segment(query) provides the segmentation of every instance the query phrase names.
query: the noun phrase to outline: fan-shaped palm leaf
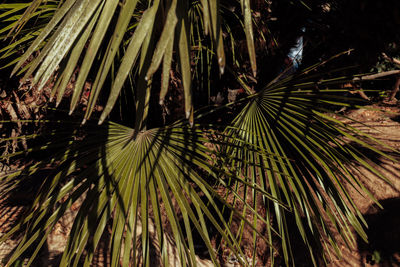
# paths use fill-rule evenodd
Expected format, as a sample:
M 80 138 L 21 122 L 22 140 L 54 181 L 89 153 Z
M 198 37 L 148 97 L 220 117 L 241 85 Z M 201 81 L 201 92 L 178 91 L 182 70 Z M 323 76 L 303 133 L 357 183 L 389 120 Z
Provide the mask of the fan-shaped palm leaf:
M 331 108 L 335 106 L 346 106 L 350 99 L 342 96 L 344 89 L 332 89 L 337 84 L 344 83 L 345 79 L 320 80 L 316 84 L 306 72 L 291 77 L 269 86 L 253 96 L 233 122 L 233 129 L 228 130 L 227 135 L 236 137 L 260 148 L 268 154 L 280 155 L 279 160 L 271 161 L 244 149 L 228 148 L 228 153 L 239 159 L 238 163 L 241 167 L 237 170 L 253 178 L 253 183 L 257 183 L 266 191 L 286 205 L 290 207 L 290 213 L 265 199 L 264 203 L 268 208 L 266 221 L 273 217 L 282 240 L 282 251 L 287 265 L 292 256 L 292 248 L 288 218 L 294 216 L 296 223 L 296 228 L 306 244 L 315 264 L 316 248 L 311 244 L 317 244 L 320 249 L 330 247 L 324 242 L 329 241 L 339 255 L 340 250 L 329 225 L 333 226 L 347 245 L 353 248 L 355 240 L 352 232 L 353 228 L 366 241 L 367 237 L 364 231 L 365 223 L 360 212 L 349 195 L 343 184 L 347 183 L 372 196 L 354 175 L 354 164 L 358 164 L 371 170 L 384 180 L 383 174 L 378 173 L 357 146 L 367 148 L 384 157 L 392 158 L 374 148 L 370 143 L 378 144 L 374 139 L 332 117 Z M 361 108 L 361 100 L 353 99 L 354 107 Z M 253 202 L 256 203 L 257 193 L 253 191 Z M 254 163 L 250 168 L 244 162 Z M 269 237 L 274 236 L 269 232 Z
M 84 195 L 84 199 L 74 221 L 69 240 L 61 261 L 61 266 L 71 265 L 76 266 L 81 264 L 81 256 L 84 255 L 85 266 L 90 264 L 107 223 L 111 223 L 112 227 L 111 248 L 112 266 L 118 266 L 122 260 L 125 266 L 129 263 L 135 264 L 140 256 L 144 265 L 148 266 L 150 244 L 149 227 L 155 227 L 163 264 L 168 265 L 167 245 L 165 227 L 161 214 L 165 213 L 176 245 L 177 255 L 182 265 L 196 265 L 194 242 L 192 232 L 197 231 L 203 240 L 214 263 L 218 266 L 218 261 L 210 241 L 210 223 L 224 239 L 233 253 L 244 256 L 241 248 L 218 205 L 222 203 L 245 223 L 251 226 L 249 222 L 218 194 L 214 187 L 216 183 L 223 184 L 227 190 L 237 194 L 226 181 L 228 177 L 255 190 L 268 199 L 275 201 L 270 195 L 254 184 L 249 184 L 244 176 L 233 176 L 228 167 L 218 168 L 212 155 L 220 157 L 217 151 L 208 150 L 203 143 L 210 142 L 206 131 L 178 125 L 161 129 L 153 129 L 134 134 L 134 130 L 114 123 L 103 126 L 89 126 L 86 130 L 87 136 L 80 142 L 79 131 L 73 130 L 74 124 L 68 124 L 69 130 L 54 130 L 43 134 L 48 144 L 31 150 L 57 151 L 49 159 L 2 178 L 3 195 L 9 193 L 17 184 L 15 178 L 19 177 L 19 183 L 40 171 L 42 164 L 46 165 L 50 162 L 56 162 L 59 167 L 45 179 L 41 188 L 32 205 L 32 209 L 26 215 L 21 223 L 1 238 L 0 243 L 18 230 L 26 229 L 23 239 L 10 259 L 10 263 L 17 259 L 35 242 L 39 242 L 28 264 L 32 262 L 56 223 L 71 205 Z M 136 250 L 140 228 L 141 232 L 142 256 L 137 254 Z M 249 207 L 255 217 L 259 217 L 256 212 Z M 54 135 L 57 140 L 51 141 Z M 151 209 L 153 216 L 148 215 Z M 60 146 L 67 148 L 59 150 Z M 173 200 L 178 202 L 173 206 Z M 18 153 L 9 156 L 15 157 Z

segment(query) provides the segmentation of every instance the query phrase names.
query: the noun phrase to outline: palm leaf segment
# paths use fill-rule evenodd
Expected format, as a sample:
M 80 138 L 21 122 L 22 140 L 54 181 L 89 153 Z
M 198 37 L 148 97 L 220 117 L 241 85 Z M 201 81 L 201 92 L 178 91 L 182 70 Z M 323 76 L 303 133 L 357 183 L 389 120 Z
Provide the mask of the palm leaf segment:
M 107 117 L 115 103 L 128 76 L 132 71 L 137 74 L 136 105 L 138 130 L 147 118 L 147 106 L 151 88 L 151 78 L 162 63 L 162 86 L 160 96 L 161 104 L 167 92 L 174 47 L 178 50 L 177 61 L 180 68 L 184 90 L 186 116 L 193 124 L 193 110 L 191 80 L 191 56 L 190 43 L 194 42 L 189 14 L 189 5 L 195 5 L 197 10 L 201 10 L 203 17 L 197 23 L 201 22 L 200 29 L 210 36 L 215 48 L 219 66 L 222 74 L 225 66 L 225 58 L 222 35 L 219 1 L 201 0 L 201 9 L 198 9 L 199 3 L 177 0 L 161 1 L 148 1 L 129 0 L 121 2 L 117 0 L 67 0 L 62 3 L 46 26 L 41 29 L 39 35 L 20 59 L 12 73 L 17 72 L 34 52 L 41 48 L 40 54 L 21 71 L 25 71 L 25 79 L 34 73 L 33 85 L 38 84 L 40 90 L 49 80 L 53 80 L 55 71 L 61 66 L 51 97 L 57 96 L 57 105 L 59 104 L 78 64 L 80 67 L 71 102 L 70 111 L 75 109 L 90 71 L 96 69 L 97 76 L 94 80 L 84 121 L 90 117 L 99 95 L 116 60 L 121 60 L 112 84 L 108 100 L 100 120 L 100 124 Z M 241 0 L 245 22 L 245 26 L 253 70 L 256 74 L 256 67 L 249 0 Z M 33 2 L 17 22 L 13 23 L 13 30 L 18 31 L 26 21 L 35 16 L 38 8 L 46 10 L 42 5 L 48 1 L 37 0 Z M 122 58 L 118 57 L 120 48 L 126 49 Z M 13 11 L 17 12 L 11 4 L 4 4 Z M 98 65 L 95 57 L 100 55 Z M 111 27 L 111 36 L 106 35 Z M 126 35 L 133 29 L 133 35 Z M 11 50 L 11 46 L 4 48 Z

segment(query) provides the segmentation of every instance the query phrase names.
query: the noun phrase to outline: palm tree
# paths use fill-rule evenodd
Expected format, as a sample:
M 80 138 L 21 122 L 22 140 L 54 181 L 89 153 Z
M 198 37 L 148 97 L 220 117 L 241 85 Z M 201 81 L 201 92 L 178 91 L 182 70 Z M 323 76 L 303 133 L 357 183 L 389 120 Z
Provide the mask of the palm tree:
M 367 161 L 359 146 L 389 157 L 369 144 L 375 140 L 329 115 L 337 107 L 352 105 L 337 85 L 350 79 L 345 77 L 325 79 L 312 73 L 324 62 L 254 90 L 247 83 L 258 76 L 250 0 L 231 1 L 133 0 L 34 0 L 26 4 L 14 3 L 1 4 L 2 17 L 11 18 L 1 31 L 15 36 L 12 43 L 3 48 L 3 58 L 13 58 L 10 64 L 15 64 L 12 74 L 24 74 L 23 81 L 33 76 L 31 83 L 39 92 L 52 83 L 50 97 L 59 106 L 69 85 L 73 84 L 69 113 L 77 112 L 71 118 L 50 118 L 44 122 L 46 129 L 41 134 L 21 137 L 30 140 L 32 145 L 28 150 L 7 155 L 12 160 L 27 152 L 38 159 L 35 163 L 1 178 L 2 195 L 12 194 L 17 186 L 38 174 L 41 186 L 29 210 L 19 224 L 1 238 L 0 243 L 23 229 L 23 237 L 6 264 L 12 264 L 32 247 L 29 258 L 30 265 L 57 222 L 74 203 L 81 203 L 59 266 L 89 266 L 107 228 L 111 228 L 109 244 L 110 266 L 151 266 L 150 248 L 155 240 L 158 245 L 162 264 L 168 266 L 171 238 L 181 265 L 197 265 L 197 235 L 205 247 L 213 263 L 219 267 L 221 247 L 212 243 L 215 234 L 242 265 L 256 265 L 257 240 L 261 240 L 270 246 L 270 258 L 278 250 L 287 265 L 293 262 L 291 236 L 295 230 L 307 246 L 315 266 L 330 246 L 340 253 L 334 229 L 349 246 L 354 245 L 353 229 L 366 240 L 362 216 L 343 185 L 344 181 L 369 193 L 352 173 L 353 165 L 360 164 L 380 175 Z M 247 93 L 245 97 L 229 104 L 200 107 L 196 112 L 193 86 L 209 99 L 211 84 L 199 80 L 225 74 L 225 69 L 241 84 Z M 181 84 L 185 118 L 170 123 L 155 125 L 151 122 L 157 115 L 152 100 L 156 97 L 161 107 L 167 109 L 167 96 L 174 80 Z M 249 66 L 246 75 L 240 75 L 235 67 L 235 37 L 239 25 L 247 44 Z M 107 120 L 117 106 L 133 115 L 131 121 L 121 120 L 122 124 Z M 250 229 L 253 236 L 250 258 L 242 243 L 244 229 Z M 92 83 L 85 108 L 78 107 L 87 81 Z M 227 113 L 225 123 L 212 122 L 212 117 Z M 20 57 L 14 58 L 19 44 L 28 47 Z M 98 116 L 95 106 L 106 98 L 104 108 Z M 39 172 L 50 165 L 55 169 L 42 177 Z M 258 225 L 266 225 L 266 233 L 260 233 Z M 295 229 L 290 229 L 289 220 L 294 220 Z M 228 38 L 234 48 L 226 45 Z M 35 20 L 35 26 L 27 26 Z M 231 228 L 235 221 L 237 229 Z

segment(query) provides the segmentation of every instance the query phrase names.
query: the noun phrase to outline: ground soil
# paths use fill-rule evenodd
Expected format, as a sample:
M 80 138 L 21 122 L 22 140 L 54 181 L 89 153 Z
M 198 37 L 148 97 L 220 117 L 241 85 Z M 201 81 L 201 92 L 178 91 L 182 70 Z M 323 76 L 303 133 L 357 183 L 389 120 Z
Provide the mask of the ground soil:
M 344 113 L 348 118 L 343 120 L 358 129 L 374 137 L 382 143 L 380 148 L 393 157 L 393 159 L 387 159 L 377 154 L 372 157 L 379 171 L 386 177 L 388 181 L 384 181 L 368 170 L 360 167 L 358 169 L 361 173 L 355 172 L 364 185 L 382 205 L 384 209 L 379 208 L 373 201 L 350 187 L 348 189 L 352 197 L 364 216 L 369 226 L 368 233 L 369 245 L 360 239 L 355 247 L 351 249 L 346 248 L 345 244 L 341 244 L 342 254 L 341 258 L 333 256 L 328 267 L 351 266 L 369 267 L 376 266 L 400 266 L 400 154 L 383 145 L 388 145 L 400 152 L 400 104 L 383 104 L 370 106 L 366 109 L 348 110 Z M 65 238 L 69 231 L 70 219 L 75 211 L 73 209 L 56 227 L 54 233 L 48 242 L 46 250 L 41 255 L 43 259 L 39 261 L 37 266 L 51 266 L 54 258 L 62 251 L 65 244 Z M 24 201 L 18 200 L 10 201 L 0 200 L 0 236 L 9 229 L 26 207 Z M 0 259 L 4 258 L 17 244 L 17 240 L 9 240 L 0 245 Z M 312 266 L 304 259 L 299 259 L 297 266 Z M 303 254 L 301 250 L 296 254 Z M 227 263 L 227 266 L 234 266 Z M 359 121 L 356 123 L 352 120 Z
M 369 226 L 367 231 L 369 244 L 367 244 L 360 238 L 357 242 L 357 247 L 353 249 L 347 249 L 343 244 L 342 248 L 343 258 L 334 258 L 329 265 L 330 267 L 343 266 L 380 266 L 384 267 L 388 266 L 400 266 L 400 153 L 400 106 L 395 104 L 386 104 L 382 103 L 381 105 L 374 105 L 365 110 L 362 109 L 346 111 L 346 115 L 350 118 L 345 121 L 360 130 L 370 135 L 379 141 L 394 148 L 397 152 L 380 145 L 380 149 L 392 156 L 394 160 L 387 159 L 376 154 L 371 155 L 377 165 L 377 169 L 389 180 L 385 181 L 379 178 L 373 173 L 361 167 L 358 168 L 361 174 L 356 174 L 365 186 L 379 202 L 383 207 L 383 209 L 379 208 L 372 200 L 358 193 L 352 188 L 347 188 L 355 202 L 364 216 Z M 355 119 L 359 123 L 350 122 Z

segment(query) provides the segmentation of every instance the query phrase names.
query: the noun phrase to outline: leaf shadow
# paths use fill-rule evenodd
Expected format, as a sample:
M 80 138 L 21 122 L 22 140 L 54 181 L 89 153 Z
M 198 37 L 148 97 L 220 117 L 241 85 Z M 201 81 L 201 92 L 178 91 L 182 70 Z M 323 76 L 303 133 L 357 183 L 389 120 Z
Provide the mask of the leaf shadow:
M 360 237 L 357 242 L 359 251 L 361 255 L 360 266 L 378 266 L 382 267 L 391 266 L 400 266 L 400 212 L 399 214 L 400 206 L 400 198 L 391 198 L 380 201 L 384 209 L 381 209 L 375 205 L 370 206 L 367 213 L 364 217 L 369 225 L 367 232 L 369 242 L 367 245 Z

